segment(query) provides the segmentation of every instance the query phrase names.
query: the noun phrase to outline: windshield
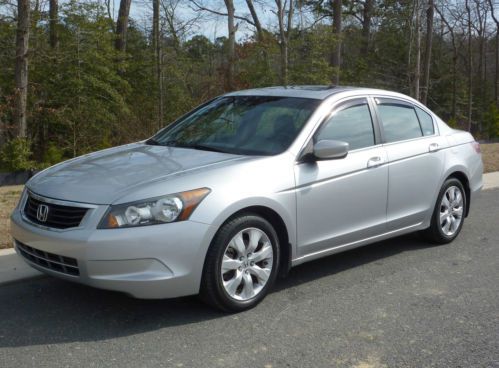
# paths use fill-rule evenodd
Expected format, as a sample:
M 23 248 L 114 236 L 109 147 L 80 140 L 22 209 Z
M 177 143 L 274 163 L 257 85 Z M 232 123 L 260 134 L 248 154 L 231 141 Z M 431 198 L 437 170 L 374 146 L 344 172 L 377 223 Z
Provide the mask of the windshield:
M 319 104 L 320 100 L 300 98 L 260 96 L 233 96 L 219 98 L 182 118 L 174 124 L 158 133 L 145 143 L 152 144 L 180 147 L 248 155 L 274 155 L 282 152 L 287 149 L 294 140 L 312 113 Z

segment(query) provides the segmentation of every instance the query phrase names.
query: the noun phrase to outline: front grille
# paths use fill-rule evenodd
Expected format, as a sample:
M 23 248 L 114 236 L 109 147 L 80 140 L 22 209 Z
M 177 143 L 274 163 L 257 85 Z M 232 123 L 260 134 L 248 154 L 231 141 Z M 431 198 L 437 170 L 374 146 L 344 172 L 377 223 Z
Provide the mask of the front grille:
M 31 221 L 38 224 L 53 228 L 61 229 L 65 229 L 79 226 L 88 209 L 89 208 L 76 207 L 56 204 L 42 201 L 30 195 L 28 195 L 24 209 L 25 216 Z M 37 213 L 40 205 L 44 205 L 47 206 L 47 211 L 46 218 L 39 219 Z
M 58 255 L 39 250 L 17 241 L 15 241 L 20 254 L 28 260 L 45 269 L 62 273 L 73 276 L 79 276 L 79 270 L 77 260 L 73 258 Z

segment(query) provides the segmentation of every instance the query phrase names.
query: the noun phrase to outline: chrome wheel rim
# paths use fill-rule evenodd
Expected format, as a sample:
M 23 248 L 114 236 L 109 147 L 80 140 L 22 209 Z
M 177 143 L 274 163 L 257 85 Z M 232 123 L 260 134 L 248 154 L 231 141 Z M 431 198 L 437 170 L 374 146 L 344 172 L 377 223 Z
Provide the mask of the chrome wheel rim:
M 443 233 L 447 236 L 451 236 L 455 234 L 459 227 L 462 221 L 464 200 L 463 195 L 460 189 L 456 186 L 452 186 L 447 189 L 442 198 L 440 209 L 440 226 Z
M 221 266 L 221 273 L 223 286 L 228 295 L 232 298 L 242 301 L 248 300 L 254 297 L 260 293 L 267 283 L 272 271 L 273 263 L 273 250 L 271 242 L 268 236 L 261 230 L 257 228 L 246 228 L 235 235 L 228 244 L 225 250 Z

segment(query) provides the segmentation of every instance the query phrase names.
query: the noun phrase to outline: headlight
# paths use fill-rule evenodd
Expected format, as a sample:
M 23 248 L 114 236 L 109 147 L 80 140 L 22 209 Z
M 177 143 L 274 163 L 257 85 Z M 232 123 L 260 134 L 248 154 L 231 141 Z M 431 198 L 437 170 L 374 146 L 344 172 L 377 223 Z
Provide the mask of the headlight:
M 209 193 L 211 189 L 205 188 L 201 188 L 193 190 L 149 199 L 120 205 L 111 206 L 101 221 L 98 227 L 100 229 L 123 228 L 167 223 L 179 221 L 187 220 L 198 205 Z

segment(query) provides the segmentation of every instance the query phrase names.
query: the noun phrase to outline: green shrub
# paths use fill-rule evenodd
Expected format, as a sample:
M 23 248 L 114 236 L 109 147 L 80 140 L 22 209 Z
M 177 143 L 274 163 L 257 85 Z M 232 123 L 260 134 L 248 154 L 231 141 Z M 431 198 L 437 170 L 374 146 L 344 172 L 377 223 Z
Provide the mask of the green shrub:
M 30 141 L 24 138 L 15 138 L 6 143 L 2 148 L 0 152 L 0 169 L 3 171 L 16 171 L 33 169 L 35 167 L 35 163 L 30 159 L 32 154 L 30 146 Z
M 495 104 L 490 104 L 488 111 L 484 115 L 483 128 L 483 132 L 487 139 L 491 139 L 499 137 L 499 110 Z
M 43 165 L 44 167 L 48 167 L 58 163 L 62 161 L 63 159 L 63 151 L 59 148 L 53 143 L 49 143 L 43 158 Z

